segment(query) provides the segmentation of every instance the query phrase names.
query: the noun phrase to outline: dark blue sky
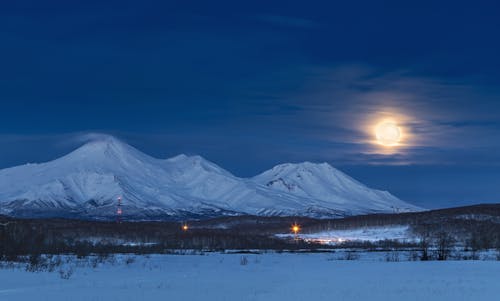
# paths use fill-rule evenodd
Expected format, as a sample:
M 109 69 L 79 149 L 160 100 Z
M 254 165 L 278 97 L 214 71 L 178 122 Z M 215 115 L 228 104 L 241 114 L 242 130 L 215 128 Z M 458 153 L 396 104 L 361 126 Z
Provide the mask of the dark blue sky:
M 0 10 L 0 168 L 26 163 L 51 160 L 79 146 L 90 133 L 111 133 L 155 157 L 167 157 L 180 153 L 199 154 L 241 176 L 250 176 L 286 161 L 326 161 L 371 186 L 388 190 L 403 199 L 430 208 L 484 202 L 500 202 L 500 5 L 494 2 L 424 1 L 314 1 L 253 2 L 244 5 L 238 1 L 21 1 L 2 1 Z M 384 118 L 394 118 L 404 130 L 404 144 L 389 152 L 373 144 L 372 126 Z

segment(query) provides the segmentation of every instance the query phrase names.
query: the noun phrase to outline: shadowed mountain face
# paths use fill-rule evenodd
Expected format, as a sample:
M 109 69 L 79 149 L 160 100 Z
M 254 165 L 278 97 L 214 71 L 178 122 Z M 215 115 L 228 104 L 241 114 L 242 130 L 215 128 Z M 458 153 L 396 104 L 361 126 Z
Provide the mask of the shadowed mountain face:
M 307 162 L 298 164 L 282 164 L 253 178 L 239 178 L 213 163 L 198 156 L 181 155 L 165 160 L 153 158 L 112 137 L 106 137 L 86 144 L 64 157 L 42 164 L 31 164 L 0 170 L 0 213 L 15 216 L 33 217 L 38 216 L 51 216 L 108 219 L 115 217 L 117 196 L 122 196 L 124 217 L 131 219 L 174 219 L 210 217 L 226 215 L 241 215 L 334 217 L 379 212 L 391 212 L 416 211 L 420 208 L 404 202 L 386 192 L 371 189 L 325 163 L 317 164 Z

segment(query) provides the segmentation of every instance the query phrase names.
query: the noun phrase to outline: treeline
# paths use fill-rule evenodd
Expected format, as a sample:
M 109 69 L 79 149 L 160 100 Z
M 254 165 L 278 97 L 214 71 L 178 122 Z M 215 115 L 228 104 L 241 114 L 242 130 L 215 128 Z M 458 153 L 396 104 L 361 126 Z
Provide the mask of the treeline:
M 477 250 L 496 248 L 500 248 L 500 205 L 495 204 L 480 205 L 436 210 L 412 213 L 388 214 L 379 214 L 363 215 L 330 220 L 319 220 L 314 223 L 303 228 L 303 233 L 314 233 L 333 230 L 345 230 L 372 227 L 389 227 L 401 225 L 408 226 L 415 236 L 429 240 L 434 240 L 445 233 L 453 239 L 453 243 L 470 249 Z
M 244 216 L 226 217 L 188 222 L 189 228 L 186 232 L 181 229 L 182 222 L 116 222 L 52 219 L 15 219 L 0 216 L 0 257 L 9 259 L 34 254 L 75 254 L 82 256 L 89 254 L 124 253 L 164 253 L 174 249 L 216 250 L 235 249 L 259 249 L 284 250 L 332 248 L 393 249 L 413 248 L 420 251 L 422 260 L 429 258 L 446 259 L 452 247 L 460 246 L 464 249 L 474 252 L 485 249 L 500 248 L 500 205 L 481 205 L 413 213 L 391 214 L 376 214 L 327 220 L 298 217 L 266 217 Z M 347 242 L 338 246 L 328 246 L 291 239 L 279 239 L 274 234 L 290 233 L 290 226 L 295 223 L 299 224 L 302 233 L 400 225 L 407 225 L 419 239 L 419 243 L 404 243 L 393 241 L 383 241 L 375 243 L 359 242 Z
M 67 220 L 11 220 L 0 225 L 0 258 L 7 260 L 15 260 L 20 256 L 29 256 L 43 254 L 75 254 L 81 257 L 93 254 L 128 253 L 146 254 L 153 253 L 168 253 L 174 249 L 187 249 L 216 251 L 230 249 L 262 249 L 287 250 L 318 248 L 323 246 L 298 240 L 285 240 L 277 238 L 272 235 L 243 232 L 227 229 L 209 229 L 197 228 L 183 231 L 178 223 L 133 223 L 129 222 L 119 223 L 79 221 Z

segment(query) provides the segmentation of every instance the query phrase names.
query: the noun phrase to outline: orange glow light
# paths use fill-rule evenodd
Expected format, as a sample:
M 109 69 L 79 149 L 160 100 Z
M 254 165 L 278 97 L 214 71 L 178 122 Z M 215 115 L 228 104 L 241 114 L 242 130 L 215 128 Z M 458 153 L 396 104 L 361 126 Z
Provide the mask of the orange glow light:
M 189 228 L 187 224 L 185 224 L 182 226 L 182 230 L 184 231 L 187 231 Z
M 297 224 L 293 224 L 291 229 L 294 234 L 298 234 L 296 233 L 300 232 L 300 226 Z

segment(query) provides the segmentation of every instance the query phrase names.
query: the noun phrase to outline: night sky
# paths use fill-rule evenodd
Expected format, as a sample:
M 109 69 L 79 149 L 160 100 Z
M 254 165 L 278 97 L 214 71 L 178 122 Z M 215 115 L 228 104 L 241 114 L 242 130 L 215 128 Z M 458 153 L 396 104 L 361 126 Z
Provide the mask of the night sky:
M 252 176 L 279 163 L 308 161 L 327 162 L 372 187 L 388 190 L 402 199 L 427 208 L 446 207 L 485 202 L 500 202 L 500 3 L 474 1 L 465 6 L 455 1 L 347 1 L 270 1 L 242 3 L 238 1 L 17 1 L 2 1 L 0 8 L 0 168 L 54 159 L 76 148 L 99 133 L 112 134 L 154 157 L 165 158 L 181 153 L 201 155 L 239 176 Z M 373 126 L 383 118 L 392 118 L 404 130 L 401 145 L 388 149 L 374 143 Z

